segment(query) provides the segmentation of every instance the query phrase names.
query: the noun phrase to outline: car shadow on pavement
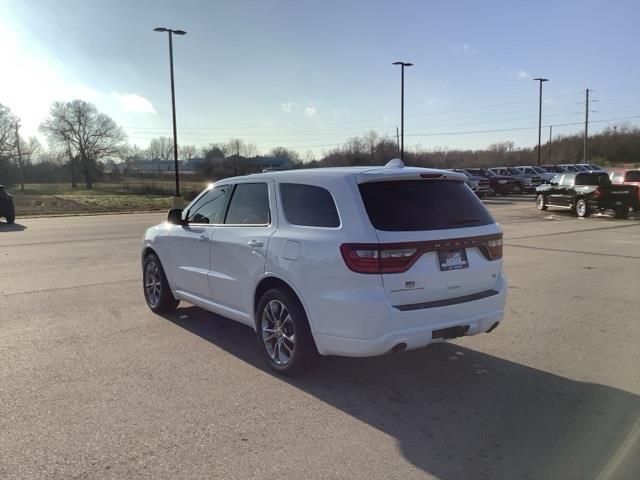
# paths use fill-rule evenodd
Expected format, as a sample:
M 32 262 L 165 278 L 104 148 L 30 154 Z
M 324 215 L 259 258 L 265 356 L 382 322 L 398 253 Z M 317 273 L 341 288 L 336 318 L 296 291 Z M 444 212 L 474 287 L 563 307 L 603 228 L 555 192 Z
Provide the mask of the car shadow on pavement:
M 26 229 L 27 229 L 27 227 L 18 223 L 9 224 L 3 221 L 0 221 L 0 233 L 5 232 L 18 231 L 22 231 Z
M 573 380 L 450 343 L 441 343 L 425 349 L 366 359 L 327 357 L 313 370 L 296 379 L 279 378 L 324 402 L 395 438 L 404 457 L 421 470 L 442 479 L 503 478 L 557 479 L 638 478 L 640 442 L 640 397 L 616 388 Z M 269 372 L 258 349 L 253 331 L 245 326 L 195 307 L 186 307 L 165 318 L 261 370 Z

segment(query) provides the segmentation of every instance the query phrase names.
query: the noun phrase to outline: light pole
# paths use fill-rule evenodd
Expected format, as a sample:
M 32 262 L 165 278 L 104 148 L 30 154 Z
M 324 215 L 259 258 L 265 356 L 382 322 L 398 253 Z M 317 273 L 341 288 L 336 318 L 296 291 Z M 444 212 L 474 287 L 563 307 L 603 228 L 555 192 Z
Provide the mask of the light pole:
M 178 156 L 177 135 L 175 101 L 174 73 L 173 64 L 173 51 L 172 38 L 173 34 L 178 35 L 184 35 L 187 33 L 182 30 L 176 30 L 163 27 L 156 27 L 153 31 L 160 32 L 167 32 L 169 40 L 170 71 L 171 87 L 172 112 L 173 122 L 174 155 L 175 181 L 175 192 L 176 202 L 178 197 L 180 197 L 179 178 Z
M 412 63 L 398 61 L 393 63 L 393 65 L 401 65 L 401 131 L 400 136 L 401 140 L 400 145 L 400 158 L 404 163 L 404 71 L 405 67 L 409 67 L 413 65 Z
M 535 78 L 534 81 L 539 81 L 539 117 L 538 140 L 538 159 L 537 164 L 541 166 L 541 123 L 542 101 L 542 86 L 543 82 L 549 81 L 545 78 Z

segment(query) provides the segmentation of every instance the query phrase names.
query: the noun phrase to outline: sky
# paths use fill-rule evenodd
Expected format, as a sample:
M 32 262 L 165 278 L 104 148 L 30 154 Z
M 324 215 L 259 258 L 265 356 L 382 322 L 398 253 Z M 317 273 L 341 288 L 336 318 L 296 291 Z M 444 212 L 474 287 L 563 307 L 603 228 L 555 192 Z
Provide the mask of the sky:
M 238 137 L 256 144 L 262 154 L 279 145 L 317 156 L 370 129 L 394 139 L 400 120 L 400 71 L 392 62 L 400 60 L 415 63 L 405 70 L 405 149 L 484 148 L 493 143 L 507 141 L 525 147 L 537 144 L 538 106 L 538 76 L 549 78 L 543 88 L 543 141 L 547 141 L 551 124 L 554 137 L 583 131 L 585 88 L 591 88 L 590 133 L 614 124 L 640 125 L 640 65 L 638 61 L 640 1 L 453 1 L 303 0 L 156 1 L 0 0 L 0 101 L 20 117 L 23 136 L 39 135 L 38 128 L 53 101 L 79 98 L 92 102 L 125 129 L 130 143 L 145 148 L 152 137 L 171 136 L 171 112 L 167 34 L 152 31 L 158 26 L 187 30 L 186 36 L 174 37 L 174 57 L 179 144 L 202 146 Z

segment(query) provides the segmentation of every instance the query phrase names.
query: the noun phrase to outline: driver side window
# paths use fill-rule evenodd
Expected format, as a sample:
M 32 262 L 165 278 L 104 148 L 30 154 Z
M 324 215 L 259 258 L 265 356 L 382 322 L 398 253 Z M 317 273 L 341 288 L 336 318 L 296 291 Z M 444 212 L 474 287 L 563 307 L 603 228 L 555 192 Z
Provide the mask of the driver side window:
M 187 221 L 194 224 L 220 224 L 224 222 L 224 217 L 232 188 L 231 184 L 217 187 L 204 194 L 188 212 Z

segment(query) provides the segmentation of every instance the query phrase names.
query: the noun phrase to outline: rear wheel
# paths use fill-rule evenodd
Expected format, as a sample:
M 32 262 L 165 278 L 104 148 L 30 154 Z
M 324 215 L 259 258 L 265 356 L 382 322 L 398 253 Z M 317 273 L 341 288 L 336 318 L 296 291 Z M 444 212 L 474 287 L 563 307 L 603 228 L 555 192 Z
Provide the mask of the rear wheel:
M 538 194 L 536 198 L 536 205 L 539 211 L 540 210 L 547 210 L 547 206 L 545 197 L 541 194 Z
M 575 205 L 575 210 L 577 215 L 584 218 L 589 216 L 591 213 L 586 201 L 584 199 L 580 198 L 581 199 L 578 199 Z
M 629 208 L 630 207 L 626 206 L 614 210 L 614 217 L 620 219 L 626 219 L 628 216 L 629 212 Z
M 523 191 L 523 189 L 521 185 L 520 184 L 516 184 L 513 188 L 512 190 L 513 194 L 521 194 Z
M 256 313 L 257 317 L 257 337 L 263 356 L 270 368 L 279 373 L 288 376 L 294 376 L 307 370 L 315 364 L 319 356 L 311 333 L 306 315 L 298 299 L 290 292 L 279 289 L 271 289 L 264 293 L 260 300 Z
M 5 217 L 8 224 L 13 224 L 15 221 L 15 214 L 11 215 L 8 215 Z
M 179 301 L 174 298 L 164 272 L 163 268 L 159 259 L 155 253 L 150 253 L 144 258 L 143 267 L 143 286 L 145 299 L 150 309 L 156 313 L 167 313 L 172 312 L 177 308 Z

